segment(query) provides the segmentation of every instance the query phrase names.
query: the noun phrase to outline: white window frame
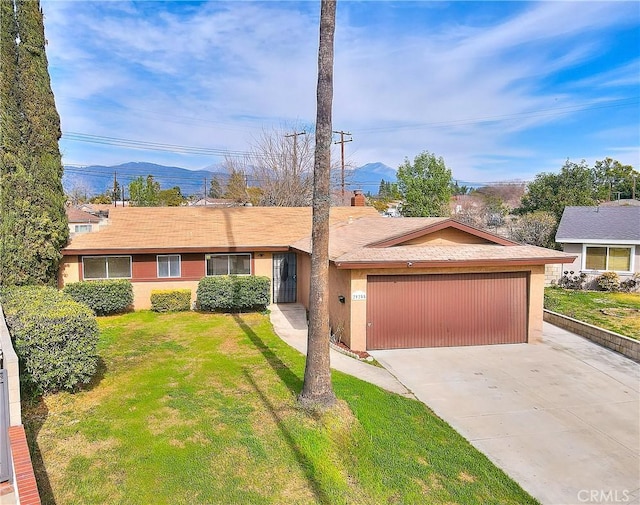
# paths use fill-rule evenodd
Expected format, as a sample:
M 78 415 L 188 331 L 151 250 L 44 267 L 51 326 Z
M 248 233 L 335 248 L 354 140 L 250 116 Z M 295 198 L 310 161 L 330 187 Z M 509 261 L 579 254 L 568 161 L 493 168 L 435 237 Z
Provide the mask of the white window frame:
M 228 275 L 249 276 L 253 274 L 252 261 L 252 253 L 212 253 L 210 254 L 205 254 L 205 275 L 208 277 L 213 277 L 221 275 Z M 216 257 L 224 256 L 228 258 L 231 256 L 249 256 L 249 274 L 229 274 L 229 260 L 227 260 L 227 274 L 208 274 L 207 261 L 208 263 L 209 258 Z
M 626 274 L 633 273 L 635 267 L 634 263 L 635 259 L 635 245 L 625 244 L 600 244 L 591 243 L 587 244 L 583 244 L 582 251 L 582 259 L 581 270 L 587 272 L 600 272 L 613 271 L 608 268 L 609 264 L 609 248 L 619 248 L 630 249 L 630 260 L 629 264 L 630 270 L 616 270 L 615 272 Z M 587 248 L 607 248 L 606 257 L 606 268 L 602 270 L 586 269 Z
M 181 254 L 164 254 L 162 255 L 157 255 L 156 257 L 157 273 L 157 277 L 162 279 L 175 278 L 181 278 Z M 160 276 L 160 258 L 178 258 L 178 270 L 177 275 L 171 275 L 171 260 L 169 260 L 169 275 L 165 276 Z
M 86 256 L 82 256 L 82 274 L 84 280 L 94 280 L 117 279 L 132 279 L 132 267 L 133 261 L 131 255 L 88 255 Z M 106 273 L 106 277 L 93 277 L 87 278 L 85 272 L 85 258 L 96 259 L 103 258 L 107 260 L 105 266 Z M 129 258 L 129 276 L 121 277 L 110 277 L 109 275 L 108 258 Z
M 92 231 L 94 227 L 90 224 L 75 224 L 74 227 L 74 233 L 80 234 L 83 233 L 88 233 Z

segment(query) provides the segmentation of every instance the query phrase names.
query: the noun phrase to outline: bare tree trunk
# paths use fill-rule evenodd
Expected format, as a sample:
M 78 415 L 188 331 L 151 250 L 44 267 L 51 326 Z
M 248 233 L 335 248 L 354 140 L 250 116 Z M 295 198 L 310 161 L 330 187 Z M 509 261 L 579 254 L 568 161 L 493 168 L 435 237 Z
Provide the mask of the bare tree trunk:
M 303 388 L 299 398 L 300 404 L 317 409 L 326 409 L 335 404 L 336 398 L 332 388 L 330 368 L 329 325 L 329 216 L 331 199 L 330 194 L 330 152 L 332 136 L 333 62 L 333 45 L 335 26 L 336 0 L 321 0 L 320 37 L 318 60 L 316 143 L 314 170 L 312 238 L 311 272 L 308 345 Z

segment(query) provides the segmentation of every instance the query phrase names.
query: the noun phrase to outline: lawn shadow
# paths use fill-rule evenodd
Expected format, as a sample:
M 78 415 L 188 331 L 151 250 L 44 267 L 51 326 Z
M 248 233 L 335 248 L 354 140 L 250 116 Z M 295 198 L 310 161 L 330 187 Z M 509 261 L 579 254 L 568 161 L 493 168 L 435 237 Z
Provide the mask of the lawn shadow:
M 96 364 L 96 369 L 93 375 L 88 383 L 78 387 L 78 391 L 90 391 L 99 386 L 104 377 L 107 370 L 107 366 L 105 362 L 102 357 L 98 356 Z
M 238 314 L 233 314 L 234 319 L 242 330 L 254 344 L 264 357 L 267 362 L 280 378 L 287 388 L 296 396 L 301 392 L 303 383 L 302 379 L 291 370 L 269 347 Z
M 23 405 L 23 411 L 22 420 L 26 436 L 32 464 L 42 505 L 56 505 L 53 491 L 42 455 L 37 441 L 39 432 L 46 421 L 48 417 L 49 412 L 43 397 L 39 395 L 38 399 L 26 400 Z
M 281 433 L 284 439 L 294 455 L 309 484 L 318 504 L 327 504 L 331 503 L 330 498 L 323 489 L 319 481 L 314 477 L 313 473 L 314 463 L 301 450 L 279 414 L 279 409 L 271 402 L 267 396 L 261 389 L 247 369 L 243 367 L 243 373 L 266 407 L 268 412 Z

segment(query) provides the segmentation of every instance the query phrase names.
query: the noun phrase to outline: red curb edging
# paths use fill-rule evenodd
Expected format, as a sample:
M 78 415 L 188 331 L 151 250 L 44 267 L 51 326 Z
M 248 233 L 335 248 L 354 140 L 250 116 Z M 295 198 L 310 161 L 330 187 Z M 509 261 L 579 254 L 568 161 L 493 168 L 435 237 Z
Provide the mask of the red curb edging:
M 41 505 L 41 502 L 37 486 L 25 433 L 23 425 L 9 427 L 8 431 L 16 480 L 16 492 L 20 505 Z

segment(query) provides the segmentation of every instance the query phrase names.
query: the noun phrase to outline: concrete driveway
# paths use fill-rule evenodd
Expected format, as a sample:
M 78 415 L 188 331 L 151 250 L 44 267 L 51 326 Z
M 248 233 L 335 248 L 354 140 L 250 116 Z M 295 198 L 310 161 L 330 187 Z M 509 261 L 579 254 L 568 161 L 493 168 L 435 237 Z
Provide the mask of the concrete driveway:
M 543 504 L 556 505 L 607 503 L 640 503 L 640 365 L 575 335 L 545 323 L 543 343 L 467 347 L 375 351 L 370 352 L 412 392 Z

